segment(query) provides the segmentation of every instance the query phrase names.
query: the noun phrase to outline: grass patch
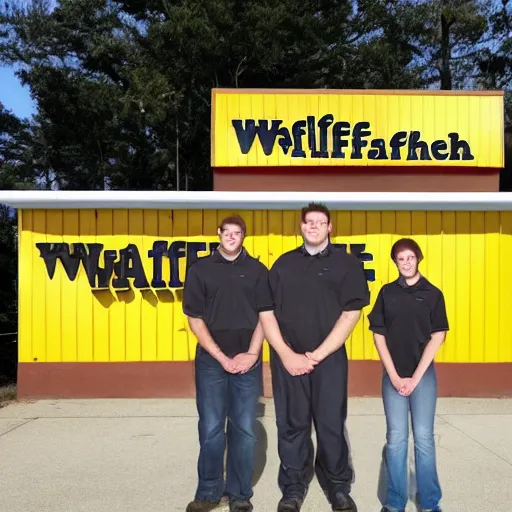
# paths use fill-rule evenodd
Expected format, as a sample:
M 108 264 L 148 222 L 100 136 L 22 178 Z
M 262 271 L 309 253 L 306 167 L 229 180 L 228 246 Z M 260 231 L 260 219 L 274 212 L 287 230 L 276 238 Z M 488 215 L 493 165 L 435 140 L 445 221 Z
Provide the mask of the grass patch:
M 13 385 L 9 385 L 0 387 L 0 408 L 5 406 L 17 400 L 17 392 L 16 385 L 12 384 Z

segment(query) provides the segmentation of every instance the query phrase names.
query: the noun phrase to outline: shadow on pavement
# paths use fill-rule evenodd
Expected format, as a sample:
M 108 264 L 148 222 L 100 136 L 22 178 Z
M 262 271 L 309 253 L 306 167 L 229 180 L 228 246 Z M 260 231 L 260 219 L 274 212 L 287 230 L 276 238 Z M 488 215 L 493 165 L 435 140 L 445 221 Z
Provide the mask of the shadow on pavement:
M 268 438 L 266 430 L 260 420 L 265 414 L 265 404 L 260 402 L 257 407 L 256 418 L 254 428 L 254 432 L 256 437 L 255 458 L 253 478 L 253 485 L 256 485 L 263 473 L 266 465 L 267 460 Z
M 377 496 L 382 506 L 384 506 L 386 499 L 387 478 L 386 477 L 386 445 L 384 445 L 382 451 L 377 492 Z M 416 478 L 414 466 L 414 459 L 408 459 L 408 495 L 409 501 L 415 505 L 417 511 L 421 512 L 422 510 L 418 500 L 418 496 L 416 490 Z

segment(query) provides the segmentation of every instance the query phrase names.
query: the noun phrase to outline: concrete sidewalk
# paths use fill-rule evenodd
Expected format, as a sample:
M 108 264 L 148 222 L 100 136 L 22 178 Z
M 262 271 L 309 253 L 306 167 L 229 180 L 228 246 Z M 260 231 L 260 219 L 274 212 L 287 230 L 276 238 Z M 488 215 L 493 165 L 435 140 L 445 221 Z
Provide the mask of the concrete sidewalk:
M 56 400 L 14 404 L 0 410 L 0 510 L 12 512 L 159 512 L 184 511 L 195 490 L 198 447 L 195 402 L 191 400 Z M 512 400 L 440 399 L 438 406 L 436 433 L 438 464 L 444 496 L 444 510 L 450 512 L 467 512 L 473 510 L 488 512 L 510 512 L 512 506 Z M 361 512 L 379 512 L 384 481 L 382 451 L 385 439 L 385 424 L 381 399 L 350 399 L 348 429 L 355 474 L 353 494 Z M 253 500 L 255 512 L 275 512 L 280 495 L 277 485 L 278 458 L 273 402 L 264 400 L 262 404 L 262 415 L 258 422 L 257 470 L 255 476 L 255 495 Z M 303 508 L 304 512 L 330 511 L 329 507 L 315 480 Z M 410 449 L 410 475 L 414 475 L 413 453 Z M 416 507 L 410 502 L 408 511 L 417 511 Z M 411 483 L 411 498 L 416 493 Z

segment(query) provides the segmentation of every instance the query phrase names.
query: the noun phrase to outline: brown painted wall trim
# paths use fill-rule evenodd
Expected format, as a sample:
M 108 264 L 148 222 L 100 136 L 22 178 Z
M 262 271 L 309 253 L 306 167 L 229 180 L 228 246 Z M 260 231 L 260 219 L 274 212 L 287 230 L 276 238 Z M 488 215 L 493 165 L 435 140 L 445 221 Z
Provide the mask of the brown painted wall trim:
M 437 173 L 432 172 L 416 173 L 405 169 L 401 172 L 370 172 L 366 169 L 360 173 L 343 171 L 335 173 L 323 167 L 307 172 L 303 170 L 294 173 L 280 168 L 279 172 L 271 172 L 267 169 L 252 170 L 240 169 L 229 171 L 220 171 L 214 168 L 214 191 L 302 191 L 381 192 L 495 192 L 499 191 L 499 171 L 487 169 L 483 170 L 472 170 L 463 174 L 459 172 L 448 172 L 444 173 L 437 169 Z
M 249 166 L 215 167 L 213 171 L 217 174 L 229 175 L 250 175 L 255 174 L 270 177 L 277 175 L 281 175 L 293 177 L 300 175 L 342 175 L 365 176 L 379 176 L 394 175 L 398 176 L 409 175 L 427 176 L 432 178 L 441 175 L 455 175 L 462 179 L 468 176 L 481 175 L 495 175 L 501 172 L 501 168 L 470 166 L 402 166 L 398 165 L 394 166 L 357 166 L 353 165 L 341 166 L 324 166 L 304 165 L 302 166 Z
M 18 396 L 22 398 L 161 398 L 169 397 L 182 398 L 194 396 L 195 391 L 193 362 L 122 362 L 118 363 L 18 363 Z
M 20 363 L 18 367 L 18 395 L 20 399 L 39 398 L 189 398 L 195 396 L 194 372 L 194 362 L 131 362 L 127 363 Z M 437 363 L 436 367 L 439 381 L 439 397 L 503 397 L 512 398 L 512 363 Z M 380 396 L 382 368 L 380 361 L 349 361 L 349 396 Z M 271 397 L 271 375 L 268 363 L 263 363 L 264 396 Z

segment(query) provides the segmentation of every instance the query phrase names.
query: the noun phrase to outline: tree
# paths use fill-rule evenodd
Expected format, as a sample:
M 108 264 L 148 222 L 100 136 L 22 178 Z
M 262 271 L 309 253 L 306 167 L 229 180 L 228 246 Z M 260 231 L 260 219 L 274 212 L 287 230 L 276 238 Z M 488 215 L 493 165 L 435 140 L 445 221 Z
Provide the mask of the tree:
M 32 135 L 29 121 L 19 119 L 11 112 L 5 109 L 0 102 L 0 189 L 25 188 L 29 188 L 33 185 L 35 178 L 30 153 L 32 146 Z
M 496 3 L 496 6 L 489 17 L 490 31 L 492 42 L 482 53 L 478 61 L 480 76 L 480 83 L 482 87 L 489 89 L 504 89 L 511 86 L 512 80 L 512 7 L 509 3 L 509 0 L 502 0 L 501 6 Z
M 13 381 L 16 375 L 17 301 L 16 278 L 17 274 L 16 219 L 15 213 L 4 205 L 0 205 L 0 268 L 2 276 L 0 280 L 0 385 Z M 27 141 L 27 124 L 17 118 L 0 104 L 0 189 L 9 189 L 26 186 L 21 177 L 25 173 L 18 168 L 23 166 L 21 162 L 24 157 L 25 145 Z
M 436 86 L 443 90 L 473 88 L 477 77 L 476 68 L 477 60 L 486 47 L 490 40 L 489 31 L 490 3 L 486 0 L 423 0 L 419 2 L 407 0 L 408 10 L 415 13 L 416 25 L 414 32 L 410 33 L 410 40 L 417 50 L 418 58 L 424 69 L 423 80 L 430 86 Z
M 392 12 L 384 0 L 307 0 L 303 1 L 239 0 L 118 0 L 62 0 L 53 10 L 45 0 L 34 0 L 28 7 L 7 5 L 0 17 L 0 56 L 5 62 L 21 64 L 24 68 L 20 75 L 38 104 L 34 133 L 34 158 L 45 163 L 46 175 L 39 178 L 45 186 L 71 189 L 100 188 L 146 189 L 211 189 L 210 149 L 211 91 L 212 87 L 287 87 L 308 88 L 323 87 L 382 88 L 422 86 L 419 68 L 413 64 L 415 50 L 408 42 L 407 24 L 415 19 L 404 7 Z
M 0 282 L 0 385 L 14 381 L 16 376 L 17 352 L 17 292 L 16 283 L 17 277 L 16 220 L 12 212 L 5 205 L 0 205 L 0 268 L 2 272 L 2 278 Z

